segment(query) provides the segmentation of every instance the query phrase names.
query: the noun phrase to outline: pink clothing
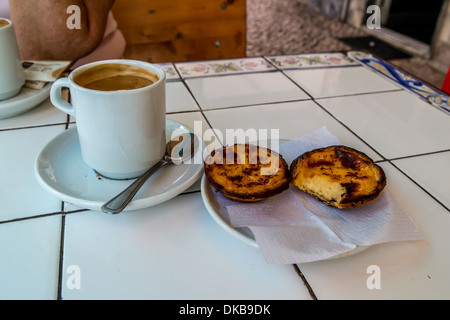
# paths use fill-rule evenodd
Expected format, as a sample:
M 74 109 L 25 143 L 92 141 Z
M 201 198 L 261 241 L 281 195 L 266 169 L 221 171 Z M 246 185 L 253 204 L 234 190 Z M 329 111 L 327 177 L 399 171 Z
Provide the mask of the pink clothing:
M 126 43 L 122 33 L 118 28 L 117 23 L 114 18 L 112 12 L 109 12 L 105 31 L 104 36 L 102 41 L 96 49 L 89 54 L 84 57 L 79 59 L 73 64 L 72 69 L 87 63 L 100 60 L 113 59 L 118 59 L 122 58 L 125 50 Z M 9 6 L 9 0 L 0 0 L 0 17 L 10 19 Z
M 0 0 L 0 18 L 3 18 L 10 19 L 9 6 L 9 0 Z
M 89 54 L 75 62 L 71 68 L 74 69 L 81 65 L 100 60 L 113 59 L 117 59 L 122 58 L 125 50 L 126 43 L 122 33 L 117 27 L 117 23 L 114 18 L 112 12 L 109 12 L 107 23 L 103 39 L 97 48 Z

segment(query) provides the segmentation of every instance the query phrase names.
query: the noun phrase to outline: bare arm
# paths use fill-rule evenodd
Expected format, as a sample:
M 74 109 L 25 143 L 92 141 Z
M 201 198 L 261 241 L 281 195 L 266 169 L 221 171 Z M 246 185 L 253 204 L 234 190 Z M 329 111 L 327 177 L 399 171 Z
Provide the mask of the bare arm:
M 10 0 L 10 9 L 11 19 L 15 25 L 15 29 L 20 53 L 23 59 L 77 60 L 95 49 L 102 40 L 105 29 L 108 14 L 115 0 Z M 72 5 L 79 6 L 81 12 L 80 17 L 81 29 L 69 29 L 66 22 L 72 13 L 67 13 L 67 8 Z

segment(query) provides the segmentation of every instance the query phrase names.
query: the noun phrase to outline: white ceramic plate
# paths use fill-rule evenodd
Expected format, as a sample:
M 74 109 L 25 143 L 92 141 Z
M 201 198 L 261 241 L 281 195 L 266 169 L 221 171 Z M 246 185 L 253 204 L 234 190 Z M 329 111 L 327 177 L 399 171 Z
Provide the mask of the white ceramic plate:
M 216 199 L 214 193 L 205 175 L 204 174 L 201 183 L 201 192 L 203 201 L 209 213 L 214 220 L 225 230 L 233 236 L 247 244 L 256 248 L 260 248 L 255 240 L 254 236 L 250 229 L 245 227 L 234 227 L 231 223 L 228 215 L 225 209 L 221 208 Z M 360 246 L 352 250 L 335 256 L 328 259 L 327 260 L 335 259 L 353 255 L 362 251 L 369 247 L 364 246 Z
M 135 180 L 113 180 L 100 176 L 83 161 L 76 127 L 72 127 L 56 137 L 45 146 L 37 157 L 35 165 L 35 176 L 42 187 L 62 200 L 78 207 L 99 211 L 104 203 L 119 193 Z M 167 165 L 158 170 L 141 188 L 124 211 L 137 210 L 155 205 L 171 199 L 191 186 L 203 173 L 203 163 L 196 164 L 193 160 L 191 164 Z M 166 135 L 169 141 L 171 133 L 176 129 L 178 133 L 194 131 L 174 121 L 166 120 Z M 201 140 L 197 137 L 199 145 L 194 158 L 201 158 L 203 147 Z
M 253 247 L 258 248 L 258 244 L 257 244 L 253 235 L 250 229 L 245 227 L 233 227 L 228 216 L 227 211 L 221 208 L 216 199 L 213 191 L 205 175 L 203 175 L 201 183 L 201 193 L 204 204 L 213 219 L 225 230 L 233 236 L 242 241 Z
M 52 83 L 47 83 L 42 89 L 38 90 L 23 87 L 19 94 L 9 99 L 0 101 L 0 119 L 12 117 L 21 114 L 30 110 L 37 106 L 42 102 L 49 97 L 49 95 Z

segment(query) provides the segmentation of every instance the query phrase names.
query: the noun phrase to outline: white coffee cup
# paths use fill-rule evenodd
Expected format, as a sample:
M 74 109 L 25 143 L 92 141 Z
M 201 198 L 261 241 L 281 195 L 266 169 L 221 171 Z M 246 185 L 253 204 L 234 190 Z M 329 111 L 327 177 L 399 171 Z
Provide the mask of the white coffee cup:
M 22 66 L 13 25 L 13 23 L 8 19 L 0 18 L 0 100 L 5 100 L 13 97 L 19 93 L 25 81 L 24 74 Z
M 50 94 L 51 101 L 56 107 L 70 115 L 75 117 L 80 142 L 82 157 L 87 164 L 103 176 L 114 179 L 127 179 L 137 177 L 164 157 L 166 143 L 165 130 L 166 109 L 165 104 L 165 72 L 157 66 L 146 62 L 121 59 L 95 62 L 79 67 L 70 73 L 69 77 L 58 79 L 52 86 Z M 117 68 L 123 68 L 119 75 L 135 75 L 148 76 L 141 71 L 157 77 L 154 83 L 143 87 L 116 90 L 92 89 L 86 82 L 107 78 Z M 61 91 L 63 87 L 69 88 L 71 100 L 70 104 L 62 98 Z

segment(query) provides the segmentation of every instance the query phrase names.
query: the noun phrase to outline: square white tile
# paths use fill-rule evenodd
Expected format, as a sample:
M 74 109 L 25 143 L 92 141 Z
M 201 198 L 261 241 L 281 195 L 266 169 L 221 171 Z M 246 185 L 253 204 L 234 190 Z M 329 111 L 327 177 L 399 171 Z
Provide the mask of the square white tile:
M 199 111 L 199 108 L 191 95 L 183 83 L 179 81 L 174 82 L 166 82 L 166 112 L 168 113 L 190 111 Z
M 389 300 L 416 299 L 448 299 L 450 295 L 450 287 L 447 282 L 450 265 L 450 256 L 446 254 L 450 240 L 450 216 L 447 210 L 425 193 L 407 177 L 390 164 L 383 162 L 381 165 L 389 178 L 387 187 L 397 198 L 424 235 L 425 240 L 415 241 L 401 241 L 385 243 L 371 247 L 360 253 L 347 257 L 339 259 L 302 264 L 298 266 L 313 289 L 318 299 L 372 300 L 379 299 Z M 380 285 L 379 289 L 375 288 L 371 289 L 368 283 L 373 284 L 375 273 L 368 268 L 372 266 L 379 267 L 377 281 Z
M 2 221 L 61 211 L 61 202 L 54 196 L 43 189 L 36 180 L 34 173 L 35 162 L 38 155 L 44 146 L 54 137 L 58 134 L 64 131 L 64 125 L 52 126 L 16 130 L 0 131 L 0 175 L 2 179 L 0 186 L 0 200 L 1 206 L 0 217 L 0 221 Z
M 1 255 L 0 272 L 0 300 L 53 300 L 57 298 L 58 271 L 60 254 L 61 222 L 61 215 L 50 216 L 31 219 L 0 224 L 0 251 Z M 24 196 L 23 200 L 29 201 L 31 199 Z
M 314 102 L 309 100 L 293 102 L 269 104 L 263 105 L 217 110 L 205 111 L 204 113 L 212 127 L 218 130 L 222 135 L 224 144 L 232 144 L 233 142 L 226 141 L 226 129 L 241 129 L 245 130 L 252 129 L 248 133 L 262 129 L 267 131 L 267 138 L 270 138 L 272 130 L 278 130 L 280 139 L 292 139 L 300 137 L 324 126 L 326 126 L 331 133 L 338 137 L 342 144 L 355 148 L 365 153 L 375 161 L 382 159 L 362 141 L 334 119 Z M 264 136 L 258 136 L 259 139 L 265 140 Z
M 372 71 L 360 66 L 353 67 L 324 68 L 295 70 L 286 70 L 285 73 L 295 81 L 303 89 L 315 98 L 319 98 L 373 92 L 395 90 L 400 90 L 401 88 L 395 84 Z
M 323 99 L 318 100 L 319 103 L 360 137 L 388 159 L 450 149 L 450 117 L 441 111 L 407 91 L 391 92 Z
M 449 209 L 450 209 L 450 151 L 437 153 L 415 157 L 400 159 L 393 161 L 396 166 L 420 185 L 428 191 Z
M 203 110 L 246 105 L 284 101 L 288 101 L 305 99 L 309 99 L 309 96 L 296 86 L 293 82 L 280 72 L 266 72 L 264 73 L 252 73 L 248 74 L 220 76 L 191 79 L 186 80 L 186 81 L 196 99 Z
M 199 193 L 177 197 L 160 205 L 143 210 L 119 215 L 110 215 L 89 211 L 66 215 L 65 230 L 63 278 L 62 299 L 271 299 L 310 299 L 309 293 L 291 265 L 268 265 L 258 250 L 238 240 L 219 227 L 206 211 Z M 70 289 L 65 285 L 70 274 L 66 271 L 69 266 L 78 266 L 80 273 L 80 289 Z

